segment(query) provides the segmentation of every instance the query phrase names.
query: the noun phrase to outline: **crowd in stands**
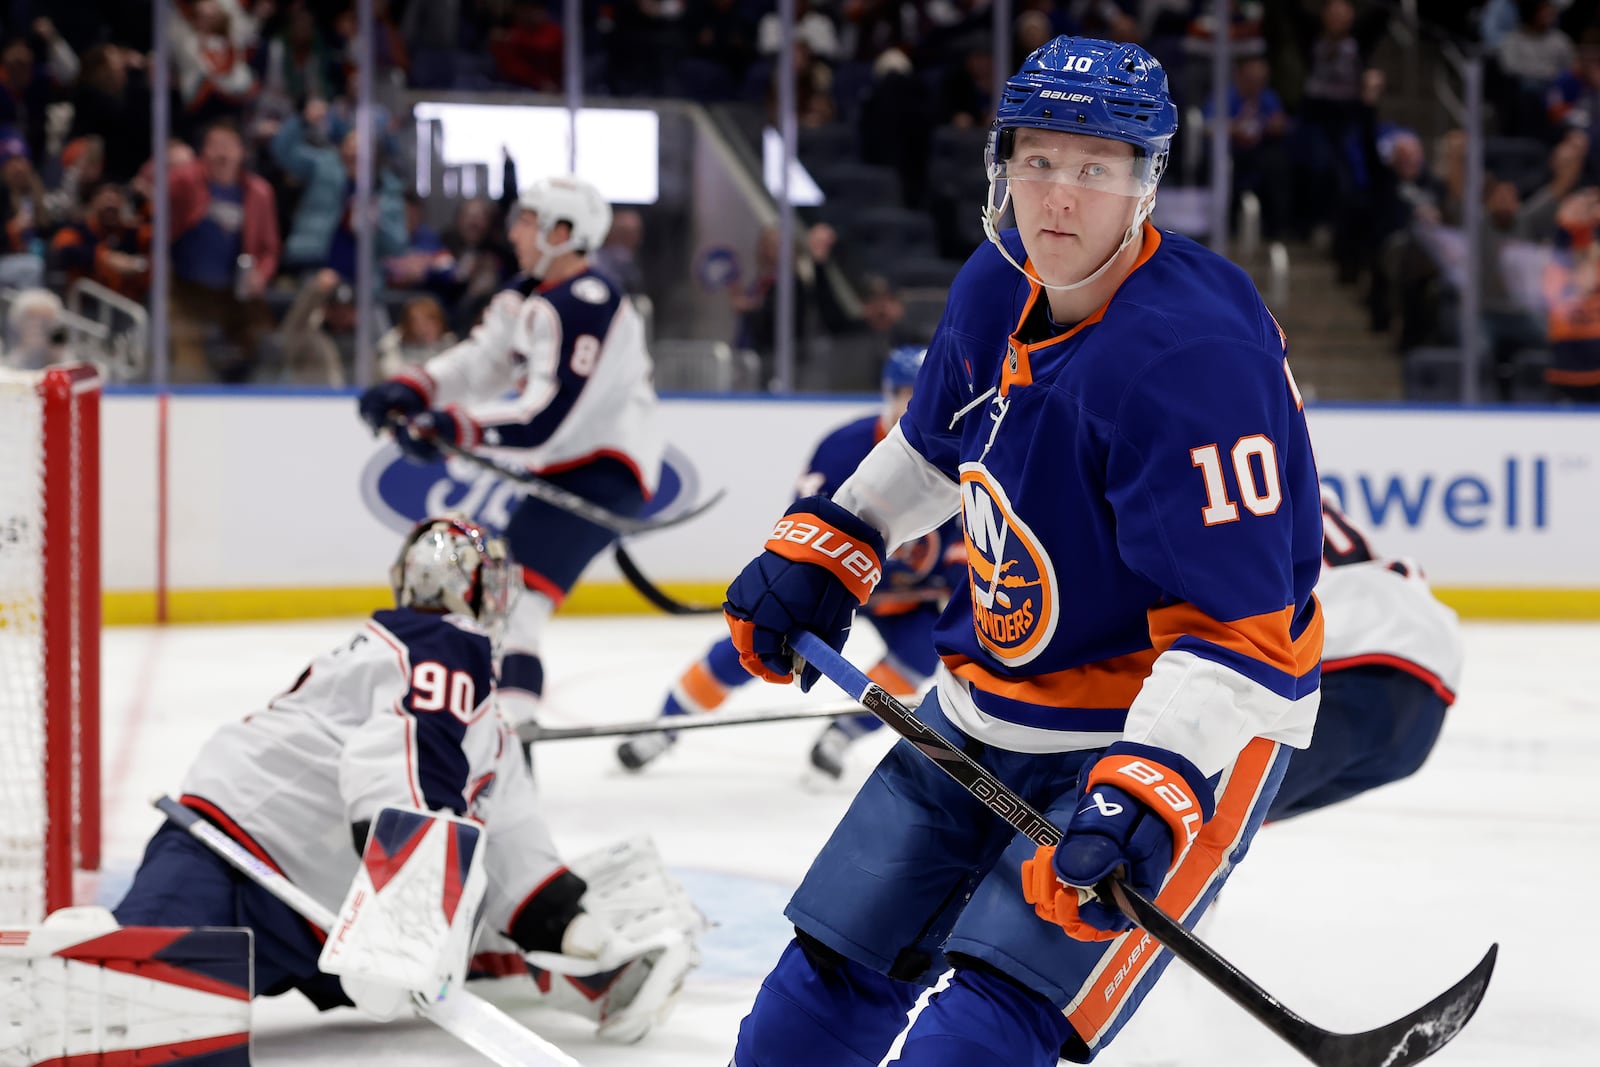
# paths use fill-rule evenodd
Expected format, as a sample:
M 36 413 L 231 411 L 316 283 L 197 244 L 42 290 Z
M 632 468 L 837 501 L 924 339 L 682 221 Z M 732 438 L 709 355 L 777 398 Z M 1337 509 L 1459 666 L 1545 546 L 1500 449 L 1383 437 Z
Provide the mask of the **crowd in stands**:
M 153 0 L 170 5 L 173 142 L 165 147 L 169 188 L 152 187 L 149 4 L 86 0 L 65 10 L 14 0 L 0 26 L 0 292 L 86 289 L 143 302 L 149 291 L 152 201 L 165 194 L 171 207 L 171 380 L 349 384 L 355 364 L 355 13 L 351 0 Z M 1459 131 L 1438 141 L 1400 125 L 1374 54 L 1400 12 L 1390 0 L 1235 0 L 1228 26 L 1214 25 L 1212 0 L 1014 0 L 1011 65 L 1058 32 L 1139 41 L 1165 64 L 1185 124 L 1211 123 L 1212 46 L 1225 31 L 1234 60 L 1225 116 L 1236 200 L 1253 195 L 1264 235 L 1331 256 L 1342 281 L 1360 289 L 1372 329 L 1405 350 L 1453 343 L 1465 161 Z M 800 219 L 795 276 L 803 388 L 870 389 L 888 347 L 929 337 L 951 276 L 982 238 L 976 211 L 988 192 L 980 160 L 993 102 L 992 14 L 988 0 L 797 0 L 796 80 L 801 157 L 826 197 Z M 1525 353 L 1541 350 L 1559 395 L 1596 399 L 1600 363 L 1572 353 L 1600 345 L 1594 230 L 1600 163 L 1600 0 L 1420 0 L 1415 6 L 1434 33 L 1487 55 L 1493 133 L 1485 191 L 1483 333 L 1504 396 Z M 560 0 L 374 0 L 379 137 L 369 230 L 381 264 L 379 371 L 432 354 L 470 330 L 490 297 L 516 270 L 505 236 L 506 200 L 462 199 L 441 233 L 407 182 L 414 146 L 393 90 L 562 91 L 566 51 Z M 687 97 L 744 118 L 754 134 L 774 116 L 781 31 L 773 3 L 754 0 L 620 0 L 582 4 L 583 90 L 594 97 Z M 775 346 L 777 231 L 764 232 L 727 294 L 739 324 L 729 343 L 758 353 L 769 372 Z M 647 295 L 641 213 L 622 208 L 597 263 L 630 291 Z M 1165 186 L 1206 180 L 1209 139 L 1179 136 Z M 1498 269 L 1508 256 L 1523 268 L 1512 276 Z M 517 187 L 509 157 L 503 188 Z

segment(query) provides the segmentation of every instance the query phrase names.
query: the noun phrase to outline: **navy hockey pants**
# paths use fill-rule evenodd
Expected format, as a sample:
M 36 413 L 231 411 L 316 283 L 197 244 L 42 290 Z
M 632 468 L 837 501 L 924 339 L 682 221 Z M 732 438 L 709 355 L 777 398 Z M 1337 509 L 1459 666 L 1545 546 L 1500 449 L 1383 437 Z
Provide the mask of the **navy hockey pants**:
M 1382 666 L 1362 666 L 1322 672 L 1321 701 L 1311 746 L 1293 753 L 1281 786 L 1269 810 L 1269 820 L 1285 819 L 1342 801 L 1363 792 L 1408 776 L 1421 767 L 1440 735 L 1447 707 L 1445 699 L 1424 681 L 1397 668 Z
M 811 1067 L 878 1062 L 904 1023 L 905 1007 L 949 965 L 957 969 L 951 990 L 935 998 L 912 1026 L 901 1062 L 921 1065 L 970 1064 L 976 1067 L 1055 1063 L 1056 1055 L 1086 1063 L 1116 1035 L 1171 958 L 1139 929 L 1107 942 L 1079 942 L 1039 918 L 1021 894 L 1020 864 L 1035 855 L 1034 843 L 1017 834 L 904 740 L 886 754 L 813 864 L 785 913 L 814 947 L 810 954 L 792 945 L 764 984 L 740 1032 L 735 1058 L 740 1067 Z M 1189 926 L 1197 922 L 1259 829 L 1286 766 L 1288 749 L 1257 738 L 1217 781 L 1216 814 L 1166 883 L 1157 902 Z M 934 693 L 921 706 L 918 717 L 956 744 L 1060 826 L 1077 807 L 1079 773 L 1099 754 L 1095 751 L 1033 755 L 994 749 L 964 736 L 947 720 Z M 1009 1036 L 993 1032 L 984 1020 L 1008 1020 Z M 850 1054 L 820 1055 L 848 1040 Z
M 351 1005 L 335 977 L 321 973 L 316 966 L 323 940 L 305 919 L 233 868 L 187 832 L 167 822 L 152 837 L 129 891 L 112 912 L 120 925 L 180 927 L 248 927 L 254 932 L 254 989 L 257 996 L 274 996 L 299 988 L 319 1009 Z

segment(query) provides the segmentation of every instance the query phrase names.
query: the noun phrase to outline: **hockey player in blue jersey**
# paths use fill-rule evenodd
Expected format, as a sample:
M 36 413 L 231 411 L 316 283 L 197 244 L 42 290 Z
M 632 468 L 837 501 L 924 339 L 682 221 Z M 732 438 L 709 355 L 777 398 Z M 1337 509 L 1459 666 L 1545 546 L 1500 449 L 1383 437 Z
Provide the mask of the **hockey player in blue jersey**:
M 861 610 L 886 645 L 886 655 L 868 674 L 888 691 L 902 697 L 916 693 L 931 677 L 937 662 L 932 635 L 933 626 L 953 590 L 965 580 L 965 546 L 959 523 L 954 520 L 903 545 L 887 560 L 883 584 Z M 901 345 L 890 352 L 882 373 L 883 406 L 878 414 L 855 420 L 829 433 L 819 444 L 797 486 L 797 497 L 832 493 L 897 422 L 906 409 L 927 349 Z M 722 639 L 679 678 L 661 709 L 664 718 L 719 708 L 732 690 L 751 680 L 730 637 Z M 882 725 L 876 717 L 865 713 L 836 719 L 820 735 L 810 751 L 811 765 L 835 779 L 842 774 L 844 753 L 853 741 Z M 663 731 L 623 742 L 618 748 L 618 760 L 629 770 L 639 770 L 674 744 L 677 734 Z
M 1170 957 L 1091 889 L 1114 871 L 1187 925 L 1196 922 L 1250 846 L 1294 748 L 1310 741 L 1316 714 L 1323 625 L 1314 594 L 1323 541 L 1316 468 L 1283 337 L 1245 272 L 1193 242 L 1147 223 L 1177 121 L 1161 65 L 1136 45 L 1060 37 L 1032 53 L 1003 88 L 986 154 L 991 193 L 983 215 L 989 238 L 957 276 L 907 413 L 834 494 L 798 500 L 728 590 L 724 608 L 746 669 L 773 682 L 792 679 L 789 635 L 809 629 L 837 648 L 881 579 L 886 551 L 961 514 L 968 551 L 968 595 L 953 598 L 934 629 L 941 664 L 918 714 L 1063 828 L 1060 846 L 1038 850 L 903 741 L 886 755 L 820 853 L 785 911 L 797 930 L 741 1026 L 733 1061 L 741 1067 L 879 1064 L 924 985 L 950 965 L 953 976 L 910 1025 L 898 1062 L 919 1067 L 1018 1067 L 1093 1060 L 1143 1000 Z M 999 228 L 1009 207 L 1017 228 Z
M 425 519 L 407 538 L 390 573 L 396 606 L 376 612 L 350 639 L 314 659 L 293 684 L 259 711 L 216 731 L 184 777 L 181 801 L 329 909 L 336 909 L 372 856 L 386 808 L 437 814 L 481 827 L 484 871 L 479 951 L 501 961 L 493 974 L 519 973 L 527 988 L 544 990 L 549 1006 L 580 1011 L 599 1022 L 602 1037 L 635 1041 L 665 1013 L 692 962 L 697 922 L 681 891 L 641 842 L 625 875 L 629 899 L 624 912 L 608 904 L 619 881 L 615 856 L 563 863 L 539 814 L 530 773 L 509 724 L 496 712 L 491 643 L 503 620 L 514 578 L 502 546 L 464 519 Z M 114 917 L 122 926 L 245 926 L 254 930 L 254 992 L 269 997 L 297 989 L 321 1009 L 352 1004 L 383 1019 L 403 1006 L 382 983 L 323 973 L 323 935 L 265 889 L 242 877 L 204 845 L 170 822 L 156 832 Z M 407 956 L 427 958 L 424 917 L 401 913 L 378 925 L 380 940 L 407 931 Z M 464 898 L 458 965 L 463 972 L 480 900 Z M 385 860 L 389 872 L 425 860 L 426 849 L 396 850 Z M 382 895 L 368 887 L 366 911 L 378 912 Z
M 591 267 L 589 256 L 607 236 L 612 215 L 609 205 L 593 185 L 571 176 L 542 179 L 521 193 L 509 232 L 523 274 L 494 298 L 470 337 L 420 366 L 363 392 L 359 412 L 376 433 L 398 414 L 418 429 L 396 437 L 405 452 L 426 463 L 440 458 L 436 438 L 483 453 L 509 466 L 521 467 L 618 515 L 635 516 L 658 486 L 664 447 L 642 317 L 624 293 Z M 525 497 L 513 512 L 505 533 L 525 587 L 508 622 L 499 677 L 503 710 L 519 725 L 534 719 L 545 678 L 540 651 L 544 629 L 589 562 L 616 539 L 615 533 L 538 498 Z

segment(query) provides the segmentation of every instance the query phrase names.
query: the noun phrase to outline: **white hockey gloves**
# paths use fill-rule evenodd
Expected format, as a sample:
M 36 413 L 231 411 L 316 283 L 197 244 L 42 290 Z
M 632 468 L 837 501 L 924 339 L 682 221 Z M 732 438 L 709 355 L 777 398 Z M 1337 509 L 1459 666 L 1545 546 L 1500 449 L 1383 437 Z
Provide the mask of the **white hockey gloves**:
M 542 1005 L 579 1014 L 596 1022 L 600 1038 L 619 1043 L 634 1043 L 670 1014 L 687 973 L 700 962 L 696 941 L 706 924 L 681 885 L 667 874 L 651 840 L 638 837 L 572 860 L 567 867 L 588 884 L 581 901 L 583 909 L 564 929 L 560 952 L 523 952 Z M 510 943 L 494 936 L 494 944 L 504 947 Z M 492 947 L 480 941 L 479 952 Z

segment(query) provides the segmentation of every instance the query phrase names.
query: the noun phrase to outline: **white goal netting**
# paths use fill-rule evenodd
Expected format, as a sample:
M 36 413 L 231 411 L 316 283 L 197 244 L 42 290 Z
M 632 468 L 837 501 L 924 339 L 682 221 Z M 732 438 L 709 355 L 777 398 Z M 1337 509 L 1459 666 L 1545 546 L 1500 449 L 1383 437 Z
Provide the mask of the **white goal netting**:
M 65 364 L 34 373 L 0 369 L 0 926 L 37 923 L 45 913 L 73 903 L 73 871 L 99 866 L 99 377 L 87 364 Z
M 42 406 L 38 391 L 39 375 L 0 369 L 0 538 L 0 926 L 34 923 L 42 916 L 45 821 L 43 686 L 43 485 Z

